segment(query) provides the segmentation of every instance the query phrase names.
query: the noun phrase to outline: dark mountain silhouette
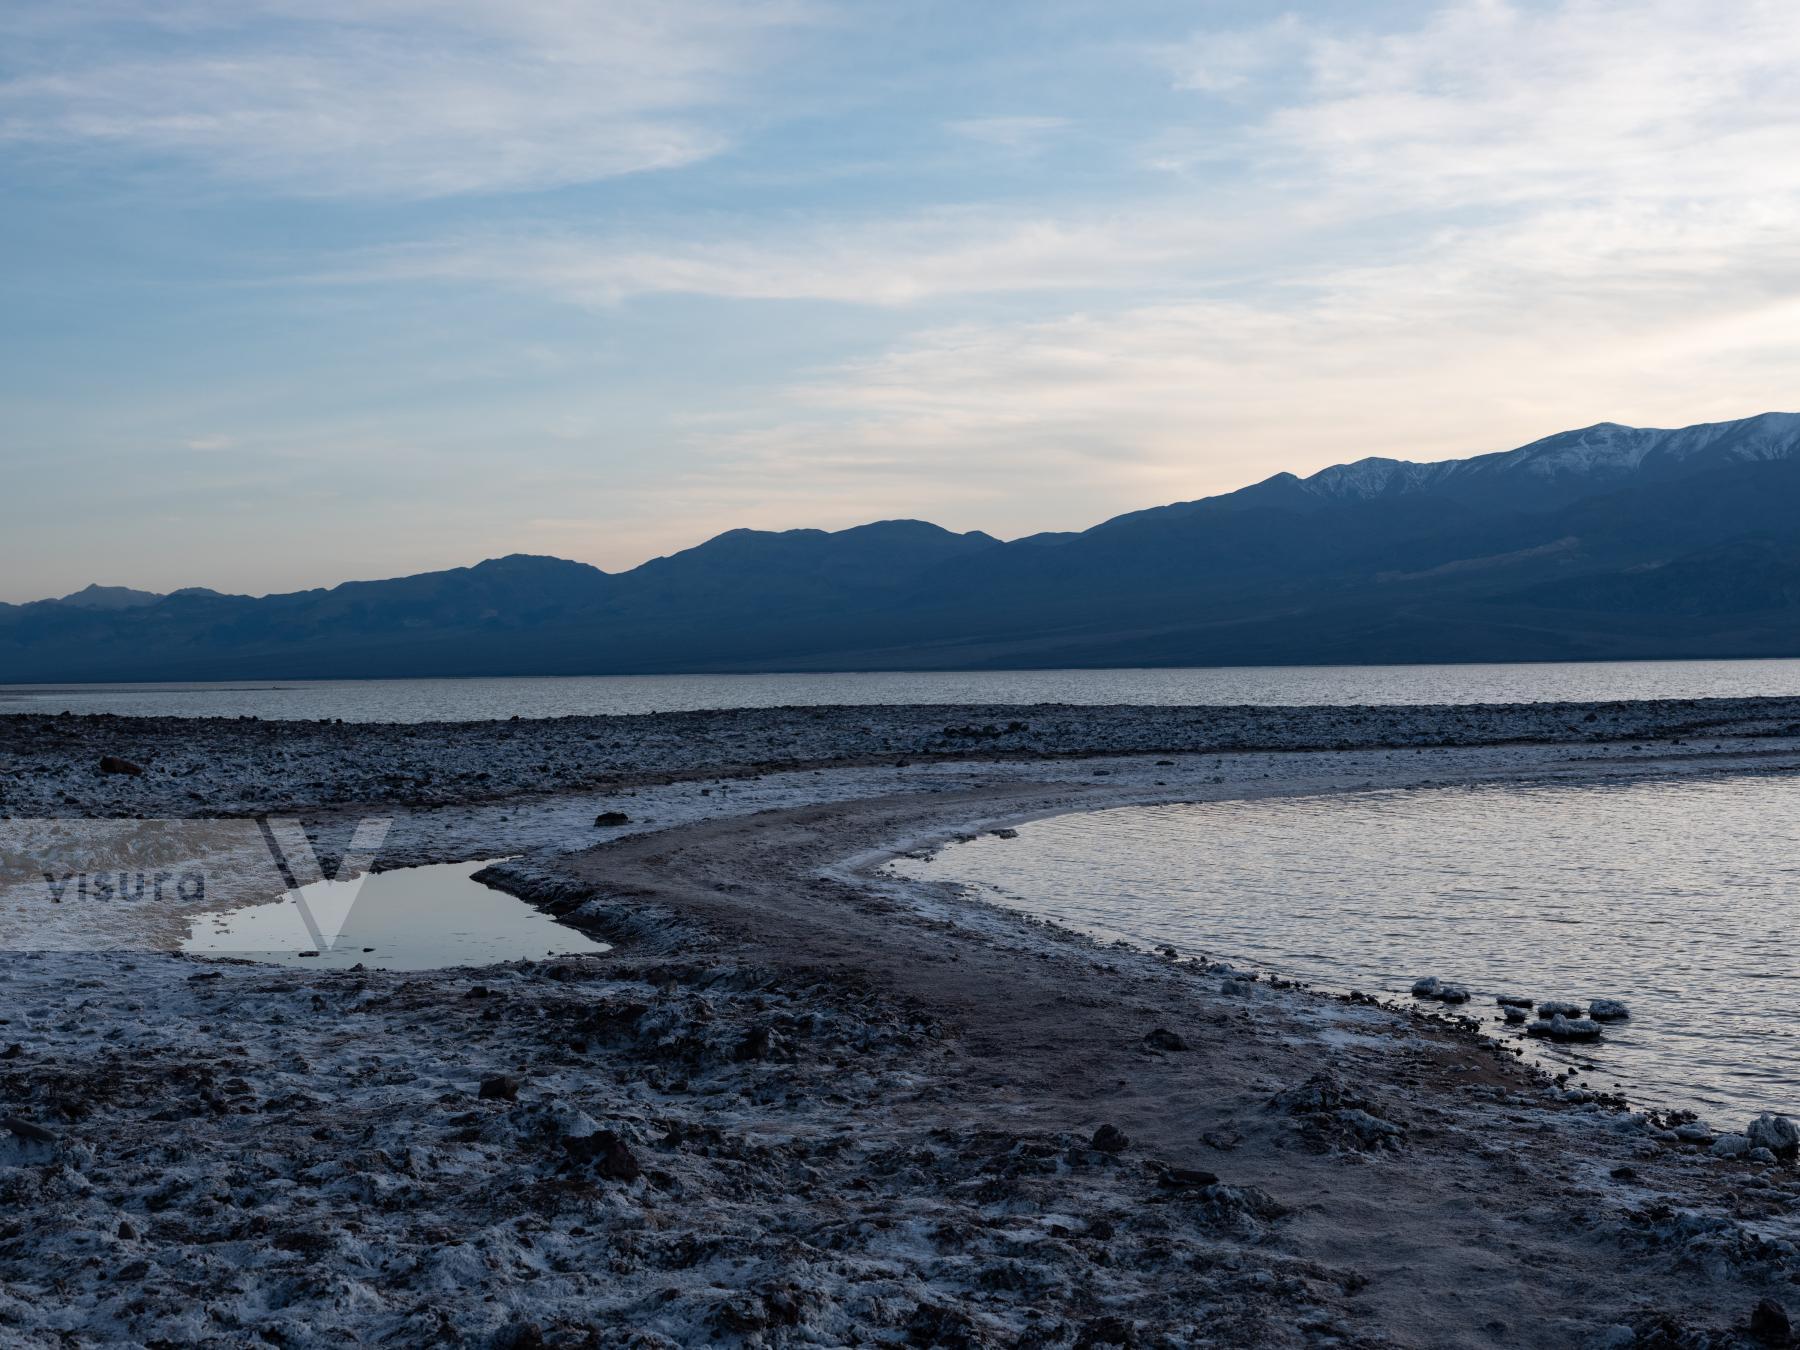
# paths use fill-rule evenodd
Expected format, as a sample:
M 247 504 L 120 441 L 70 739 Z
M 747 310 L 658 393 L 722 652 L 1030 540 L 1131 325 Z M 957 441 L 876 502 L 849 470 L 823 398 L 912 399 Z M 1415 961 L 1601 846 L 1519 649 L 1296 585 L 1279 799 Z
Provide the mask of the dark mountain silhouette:
M 1800 414 L 1771 415 L 1669 431 L 1601 424 L 1502 453 L 1430 464 L 1371 458 L 1301 478 L 1286 473 L 1222 496 L 1130 513 L 1078 533 L 1040 535 L 1008 543 L 914 521 L 887 521 L 842 531 L 733 532 L 617 575 L 555 558 L 516 555 L 448 571 L 254 599 L 194 589 L 165 596 L 97 586 L 62 600 L 0 607 L 0 681 L 38 681 L 617 673 L 695 670 L 945 668 L 1800 655 Z

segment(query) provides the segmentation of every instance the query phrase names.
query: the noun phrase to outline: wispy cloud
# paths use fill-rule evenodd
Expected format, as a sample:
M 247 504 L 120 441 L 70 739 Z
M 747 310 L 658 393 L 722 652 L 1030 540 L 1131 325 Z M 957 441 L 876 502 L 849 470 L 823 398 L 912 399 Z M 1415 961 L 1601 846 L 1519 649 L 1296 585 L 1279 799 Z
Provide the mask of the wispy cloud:
M 996 115 L 976 118 L 953 120 L 945 124 L 948 131 L 966 139 L 1015 152 L 1038 152 L 1052 138 L 1070 126 L 1069 120 L 1063 117 L 1035 115 Z
M 1272 180 L 1285 177 L 1384 211 L 1494 207 L 1574 198 L 1704 202 L 1788 193 L 1800 185 L 1800 91 L 1791 74 L 1800 62 L 1800 25 L 1782 0 L 1566 0 L 1551 4 L 1458 0 L 1404 31 L 1374 32 L 1293 19 L 1244 33 L 1198 34 L 1172 58 L 1178 87 L 1206 90 L 1234 89 L 1278 59 L 1290 78 L 1280 85 L 1277 107 L 1242 129 L 1226 149 Z M 1221 147 L 1208 143 L 1203 158 L 1216 163 Z
M 1263 79 L 1282 64 L 1301 62 L 1314 41 L 1314 35 L 1296 15 L 1287 14 L 1258 27 L 1236 30 L 1198 31 L 1183 43 L 1162 49 L 1162 61 L 1172 70 L 1178 88 L 1216 94 L 1238 92 Z
M 1279 61 L 1291 79 L 1233 132 L 1208 134 L 1206 168 L 1231 157 L 1241 186 L 1223 228 L 1158 262 L 1172 298 L 1164 303 L 1083 304 L 1079 313 L 940 328 L 808 381 L 791 395 L 799 415 L 738 440 L 795 476 L 834 474 L 845 455 L 910 458 L 921 479 L 975 462 L 1026 474 L 1046 455 L 1087 502 L 1145 492 L 1148 480 L 1177 495 L 1231 487 L 1258 473 L 1371 453 L 1437 456 L 1493 447 L 1602 417 L 1682 422 L 1792 403 L 1783 364 L 1799 360 L 1800 231 L 1800 88 L 1785 74 L 1800 66 L 1800 29 L 1785 4 L 1577 1 L 1541 6 L 1465 0 L 1402 32 L 1357 32 L 1286 19 L 1245 34 L 1199 35 L 1176 51 L 1173 82 L 1201 98 L 1246 87 Z M 1206 295 L 1205 283 L 1242 273 L 1244 258 L 1258 257 L 1262 283 L 1226 302 Z M 1259 254 L 1255 240 L 1285 215 L 1286 236 Z
M 469 280 L 523 289 L 579 305 L 608 306 L 635 295 L 684 293 L 740 300 L 818 300 L 880 306 L 902 306 L 942 297 L 1144 285 L 1191 258 L 1197 245 L 1218 236 L 1212 227 L 1167 211 L 1117 214 L 1084 210 L 1036 214 L 978 208 L 941 208 L 883 221 L 823 221 L 800 218 L 746 225 L 731 235 L 653 242 L 639 235 L 595 236 L 543 230 L 452 239 L 382 252 L 317 277 L 324 282 Z
M 269 0 L 186 0 L 149 7 L 27 1 L 4 19 L 8 56 L 0 59 L 0 139 L 66 149 L 106 147 L 189 160 L 220 176 L 293 195 L 426 197 L 558 185 L 692 163 L 718 151 L 730 137 L 720 109 L 739 93 L 770 35 L 806 14 L 793 0 L 609 0 L 605 5 L 559 0 L 368 0 L 303 4 Z

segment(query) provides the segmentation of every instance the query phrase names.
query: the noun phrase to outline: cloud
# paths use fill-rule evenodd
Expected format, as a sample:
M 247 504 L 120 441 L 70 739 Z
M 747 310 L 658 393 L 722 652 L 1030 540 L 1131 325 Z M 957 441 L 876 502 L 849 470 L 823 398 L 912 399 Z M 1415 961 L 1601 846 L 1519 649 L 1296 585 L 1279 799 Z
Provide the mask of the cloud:
M 1746 222 L 1735 239 L 1712 238 L 1736 263 L 1714 267 L 1689 253 L 1679 223 L 1609 241 L 1600 222 L 1575 216 L 1537 222 L 1545 235 L 1446 233 L 1416 259 L 1295 276 L 1285 301 L 1196 299 L 1014 323 L 963 323 L 923 332 L 873 357 L 818 371 L 789 389 L 760 426 L 718 437 L 708 453 L 720 484 L 742 484 L 744 500 L 791 483 L 811 499 L 902 500 L 998 531 L 1080 527 L 1115 511 L 1229 490 L 1281 470 L 1305 471 L 1371 454 L 1430 459 L 1503 449 L 1561 429 L 1607 420 L 1674 426 L 1792 406 L 1791 372 L 1800 361 L 1800 242 L 1762 222 Z
M 325 283 L 472 281 L 521 289 L 588 306 L 608 306 L 635 295 L 684 293 L 739 300 L 811 300 L 898 307 L 942 297 L 1141 285 L 1155 280 L 1188 259 L 1213 231 L 1183 214 L 1136 212 L 1120 215 L 1078 210 L 1034 215 L 969 208 L 940 208 L 881 222 L 790 220 L 741 227 L 729 236 L 666 242 L 630 235 L 611 237 L 543 231 L 462 238 L 383 252 L 319 276 Z
M 1188 48 L 1236 53 L 1220 69 L 1249 73 L 1274 50 L 1290 50 L 1299 79 L 1266 117 L 1244 129 L 1231 149 L 1268 179 L 1304 182 L 1366 208 L 1384 211 L 1496 208 L 1574 198 L 1709 202 L 1800 188 L 1800 89 L 1790 76 L 1800 59 L 1800 26 L 1783 0 L 1580 0 L 1528 5 L 1496 0 L 1461 0 L 1438 8 L 1421 26 L 1397 32 L 1357 32 L 1285 21 L 1250 33 L 1195 36 Z M 1202 62 L 1177 74 L 1178 87 L 1203 89 L 1234 87 L 1241 81 Z
M 1260 27 L 1238 30 L 1201 31 L 1178 46 L 1162 49 L 1161 60 L 1173 71 L 1177 88 L 1214 94 L 1241 92 L 1285 63 L 1299 61 L 1312 41 L 1309 29 L 1294 15 L 1288 14 Z
M 8 15 L 0 31 L 10 52 L 0 84 L 0 140 L 60 148 L 99 147 L 188 160 L 224 178 L 289 195 L 423 198 L 560 185 L 688 164 L 716 153 L 730 138 L 722 113 L 775 32 L 807 16 L 795 3 L 742 0 L 614 0 L 598 5 L 565 0 L 365 0 L 361 3 L 191 0 L 142 9 L 99 3 L 27 3 Z
M 1014 152 L 1034 153 L 1042 149 L 1047 141 L 1070 125 L 1069 119 L 1053 116 L 1007 115 L 955 120 L 945 123 L 946 129 L 963 138 Z

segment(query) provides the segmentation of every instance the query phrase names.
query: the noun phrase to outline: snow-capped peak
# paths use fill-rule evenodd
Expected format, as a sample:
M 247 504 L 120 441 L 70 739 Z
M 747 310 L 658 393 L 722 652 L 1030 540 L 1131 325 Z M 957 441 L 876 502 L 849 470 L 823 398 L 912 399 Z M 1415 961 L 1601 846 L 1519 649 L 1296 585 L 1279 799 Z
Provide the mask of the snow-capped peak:
M 1692 472 L 1733 463 L 1800 457 L 1800 413 L 1768 413 L 1746 419 L 1674 429 L 1638 428 L 1608 422 L 1551 436 L 1516 449 L 1463 459 L 1422 463 L 1374 457 L 1324 469 L 1301 482 L 1304 490 L 1318 496 L 1346 502 L 1423 491 L 1502 493 L 1530 482 L 1571 484 L 1652 471 Z

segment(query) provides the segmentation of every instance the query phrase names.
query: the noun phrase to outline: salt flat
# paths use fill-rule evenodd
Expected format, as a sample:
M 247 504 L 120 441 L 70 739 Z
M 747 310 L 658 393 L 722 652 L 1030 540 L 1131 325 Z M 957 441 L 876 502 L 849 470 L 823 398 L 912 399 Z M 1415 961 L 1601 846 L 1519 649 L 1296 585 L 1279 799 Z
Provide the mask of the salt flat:
M 15 1344 L 450 1343 L 524 1345 L 747 1343 L 1374 1345 L 1731 1344 L 1800 1271 L 1800 1172 L 1714 1156 L 1663 1128 L 1679 1122 L 1562 1090 L 1456 1024 L 1257 981 L 1235 993 L 1210 952 L 1162 956 L 1115 948 L 878 871 L 886 857 L 1041 814 L 1132 802 L 1463 782 L 1794 770 L 1800 704 L 1739 701 L 1492 709 L 832 709 L 391 728 L 84 718 L 0 718 L 7 813 L 91 817 L 269 812 L 302 817 L 328 858 L 369 809 L 394 817 L 378 866 L 516 853 L 491 879 L 619 946 L 605 955 L 444 972 L 321 972 L 197 961 L 159 952 L 30 951 L 9 962 L 0 989 L 0 1095 L 16 1128 L 0 1141 L 0 1327 Z M 131 758 L 145 774 L 98 776 L 101 753 Z M 161 912 L 144 926 L 148 949 L 184 923 Z M 37 904 L 23 888 L 6 899 L 15 924 Z

